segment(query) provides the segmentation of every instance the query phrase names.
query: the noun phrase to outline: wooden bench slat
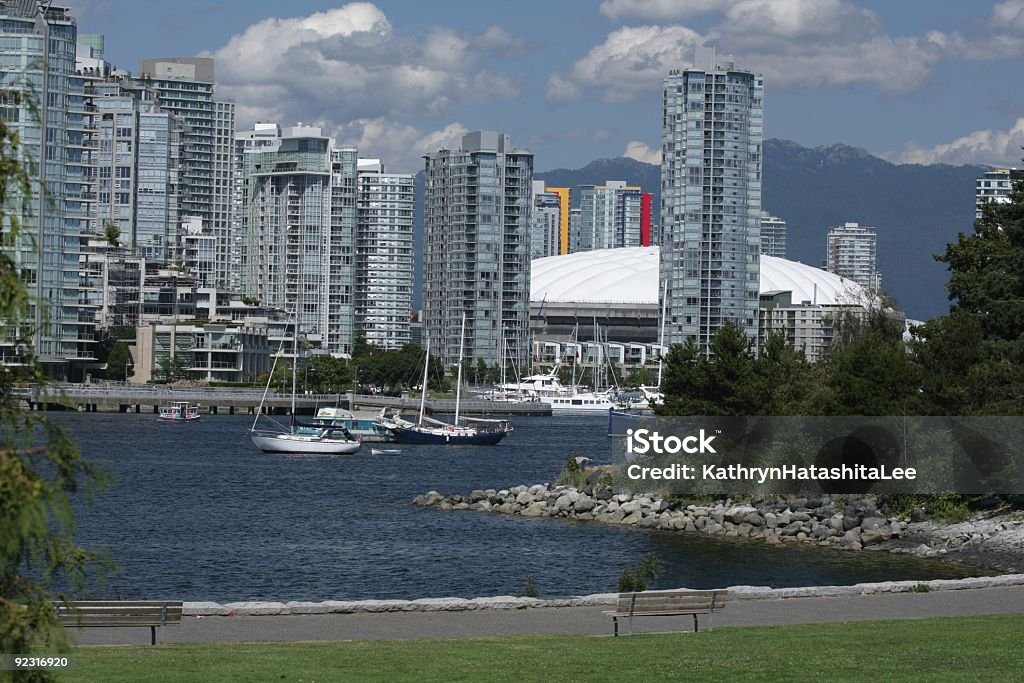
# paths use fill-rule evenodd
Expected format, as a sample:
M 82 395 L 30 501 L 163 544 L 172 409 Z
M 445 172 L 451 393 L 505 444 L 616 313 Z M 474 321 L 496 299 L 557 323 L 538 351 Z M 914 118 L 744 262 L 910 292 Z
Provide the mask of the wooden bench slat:
M 56 607 L 61 623 L 68 627 L 149 627 L 151 631 L 151 643 L 156 644 L 156 628 L 171 624 L 180 624 L 183 617 L 183 603 L 179 601 L 72 601 L 68 604 L 57 603 Z
M 710 615 L 709 619 L 713 619 L 714 612 L 723 609 L 728 591 L 698 591 L 679 590 L 675 591 L 649 591 L 630 593 L 620 593 L 615 612 L 608 612 L 615 623 L 615 635 L 618 635 L 618 618 L 628 618 L 630 622 L 630 630 L 632 633 L 632 618 L 650 616 L 693 616 L 695 632 L 697 628 L 697 615 L 702 614 Z

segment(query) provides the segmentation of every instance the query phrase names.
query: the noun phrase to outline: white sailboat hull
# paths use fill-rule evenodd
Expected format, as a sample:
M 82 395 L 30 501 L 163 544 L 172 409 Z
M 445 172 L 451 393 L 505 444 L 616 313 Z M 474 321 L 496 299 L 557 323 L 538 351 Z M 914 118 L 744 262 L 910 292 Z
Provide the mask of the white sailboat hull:
M 261 451 L 273 453 L 283 453 L 337 455 L 353 454 L 361 449 L 361 443 L 357 441 L 323 438 L 314 435 L 294 434 L 261 434 L 253 432 L 250 437 L 252 441 Z

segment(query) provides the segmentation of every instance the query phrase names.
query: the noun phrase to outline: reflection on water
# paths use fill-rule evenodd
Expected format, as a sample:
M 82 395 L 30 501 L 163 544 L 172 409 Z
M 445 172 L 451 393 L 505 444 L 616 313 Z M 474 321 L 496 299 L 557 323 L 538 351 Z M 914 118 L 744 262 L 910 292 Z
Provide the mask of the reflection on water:
M 430 490 L 453 493 L 551 481 L 569 454 L 579 452 L 605 463 L 611 458 L 604 417 L 517 418 L 513 434 L 495 447 L 404 446 L 402 456 L 384 458 L 370 455 L 368 447 L 355 456 L 317 457 L 262 454 L 249 442 L 246 416 L 208 416 L 189 424 L 159 423 L 152 415 L 54 413 L 53 418 L 67 425 L 88 458 L 100 461 L 118 482 L 98 496 L 94 508 L 80 512 L 77 539 L 88 548 L 106 546 L 123 570 L 109 582 L 105 595 L 196 600 L 305 600 L 500 595 L 521 593 L 530 574 L 543 596 L 614 591 L 622 567 L 639 564 L 647 553 L 655 553 L 667 570 L 655 586 L 705 588 L 744 584 L 780 587 L 884 580 L 950 578 L 969 572 L 953 565 L 881 553 L 851 553 L 800 545 L 773 547 L 764 544 L 602 524 L 471 512 L 451 512 L 413 507 L 411 498 Z

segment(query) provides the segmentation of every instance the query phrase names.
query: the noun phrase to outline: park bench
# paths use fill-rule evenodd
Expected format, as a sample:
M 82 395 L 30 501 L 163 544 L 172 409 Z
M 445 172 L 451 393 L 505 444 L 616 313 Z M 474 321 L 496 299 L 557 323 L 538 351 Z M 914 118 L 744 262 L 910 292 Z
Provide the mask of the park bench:
M 156 628 L 181 623 L 183 614 L 183 603 L 179 601 L 72 601 L 66 605 L 62 603 L 57 603 L 58 616 L 64 626 L 77 628 L 88 627 L 151 627 L 151 644 L 156 645 Z
M 638 617 L 675 616 L 693 615 L 694 632 L 698 631 L 698 614 L 709 614 L 708 630 L 713 629 L 713 614 L 723 609 L 728 592 L 724 590 L 718 591 L 702 591 L 674 590 L 672 591 L 650 591 L 619 594 L 616 610 L 605 612 L 613 618 L 614 635 L 618 636 L 618 618 L 628 618 L 630 633 L 633 633 L 633 619 Z

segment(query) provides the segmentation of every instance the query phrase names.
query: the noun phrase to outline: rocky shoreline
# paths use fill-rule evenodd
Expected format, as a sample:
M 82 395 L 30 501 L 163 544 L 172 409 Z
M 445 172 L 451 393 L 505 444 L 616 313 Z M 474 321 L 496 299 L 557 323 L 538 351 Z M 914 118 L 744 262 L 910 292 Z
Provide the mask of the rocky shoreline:
M 915 513 L 913 522 L 883 514 L 872 496 L 781 497 L 738 504 L 726 500 L 706 505 L 683 504 L 652 494 L 616 493 L 610 486 L 590 485 L 581 490 L 565 485 L 538 484 L 531 486 L 521 485 L 499 490 L 475 490 L 467 495 L 444 495 L 434 490 L 413 499 L 414 505 L 445 510 L 467 510 L 536 517 L 552 517 L 756 540 L 771 544 L 808 543 L 849 551 L 874 549 L 925 557 L 941 557 L 1000 571 L 1024 571 L 1024 515 L 1001 515 L 950 525 L 923 520 Z

